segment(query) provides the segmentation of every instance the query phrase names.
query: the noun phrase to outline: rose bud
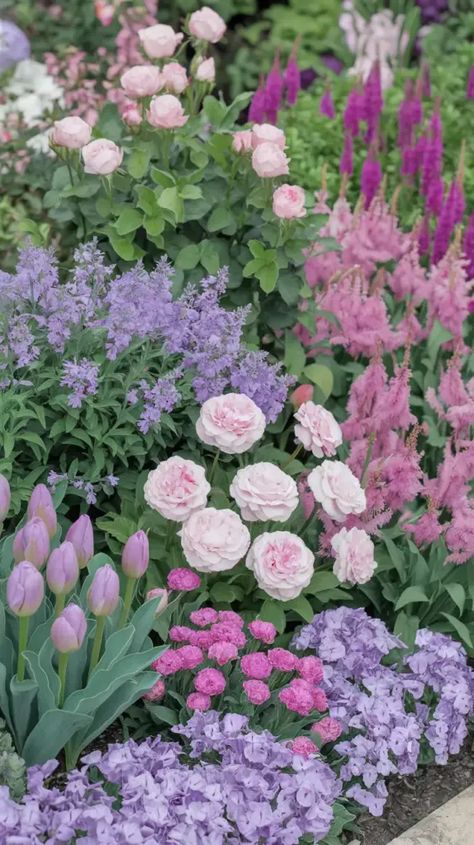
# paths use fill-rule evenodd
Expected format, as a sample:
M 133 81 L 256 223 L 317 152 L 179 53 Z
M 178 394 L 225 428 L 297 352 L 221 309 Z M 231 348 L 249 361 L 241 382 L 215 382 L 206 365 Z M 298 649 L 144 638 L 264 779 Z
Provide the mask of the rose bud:
M 64 147 L 68 149 L 80 149 L 91 140 L 91 127 L 81 118 L 77 116 L 70 116 L 55 122 L 50 137 L 51 142 L 55 145 Z
M 49 537 L 53 537 L 57 529 L 57 517 L 55 508 L 51 494 L 45 484 L 38 484 L 33 490 L 28 505 L 28 520 L 38 517 L 44 522 L 48 531 Z
M 314 389 L 312 385 L 308 384 L 301 384 L 291 393 L 289 398 L 294 408 L 297 409 L 303 404 L 307 402 L 312 401 L 314 393 Z
M 214 83 L 215 79 L 215 63 L 212 57 L 200 61 L 195 74 L 195 79 L 202 82 L 209 83 Z
M 81 569 L 85 567 L 93 556 L 94 552 L 94 543 L 92 522 L 87 514 L 82 514 L 69 528 L 66 535 L 66 541 L 71 542 L 74 548 L 79 566 Z
M 26 560 L 32 563 L 39 569 L 43 566 L 47 559 L 49 554 L 49 539 L 47 527 L 41 518 L 35 517 L 27 522 L 23 528 L 19 530 L 14 539 L 13 546 L 13 553 L 15 562 Z
M 136 579 L 141 577 L 147 569 L 149 561 L 149 544 L 147 536 L 144 531 L 140 530 L 134 534 L 127 540 L 122 553 L 122 566 L 123 570 L 128 577 Z
M 84 172 L 89 174 L 98 175 L 109 175 L 115 171 L 121 165 L 123 157 L 123 150 L 110 140 L 101 138 L 92 141 L 82 148 L 82 157 L 84 165 Z
M 79 567 L 75 550 L 72 542 L 64 541 L 58 548 L 53 550 L 48 561 L 46 571 L 46 579 L 49 587 L 55 595 L 62 595 L 71 591 L 75 585 L 79 576 Z
M 161 614 L 168 606 L 168 591 L 164 588 L 153 588 L 147 592 L 146 598 L 149 600 L 154 598 L 161 597 L 157 607 L 156 612 L 157 616 Z
M 77 604 L 69 604 L 52 624 L 50 633 L 53 644 L 58 651 L 64 654 L 77 651 L 81 648 L 85 636 L 87 631 L 87 622 L 83 611 Z
M 217 43 L 223 36 L 226 30 L 226 25 L 222 17 L 211 8 L 205 6 L 192 13 L 189 22 L 189 31 L 196 39 L 213 43 Z
M 8 481 L 4 475 L 0 474 L 0 526 L 3 521 L 8 513 L 9 507 L 10 507 L 11 495 L 10 486 Z
M 7 582 L 7 601 L 10 608 L 13 613 L 20 617 L 27 617 L 35 614 L 42 602 L 44 597 L 44 583 L 43 578 L 33 564 L 27 561 L 22 561 L 15 566 L 10 575 Z
M 98 617 L 111 615 L 118 605 L 120 587 L 118 575 L 111 565 L 107 564 L 97 570 L 87 594 L 88 603 L 91 610 Z

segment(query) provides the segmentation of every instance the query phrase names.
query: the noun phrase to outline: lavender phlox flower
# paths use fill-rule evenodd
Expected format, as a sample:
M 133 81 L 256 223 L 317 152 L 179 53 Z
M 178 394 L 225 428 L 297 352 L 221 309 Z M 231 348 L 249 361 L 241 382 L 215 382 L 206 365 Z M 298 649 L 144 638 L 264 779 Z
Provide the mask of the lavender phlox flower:
M 98 383 L 99 365 L 86 358 L 83 358 L 78 361 L 63 361 L 63 374 L 60 381 L 60 385 L 70 388 L 72 391 L 68 397 L 68 406 L 75 408 L 80 408 L 85 398 L 89 396 L 95 395 L 98 389 Z

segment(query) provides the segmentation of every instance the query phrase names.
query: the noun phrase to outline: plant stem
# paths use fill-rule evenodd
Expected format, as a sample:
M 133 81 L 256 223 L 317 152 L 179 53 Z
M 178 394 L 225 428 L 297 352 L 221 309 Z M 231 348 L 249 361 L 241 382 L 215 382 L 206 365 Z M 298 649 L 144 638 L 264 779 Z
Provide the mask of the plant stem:
M 64 704 L 66 685 L 66 674 L 69 655 L 70 654 L 60 653 L 58 663 L 58 672 L 60 683 L 60 687 L 58 701 L 58 707 L 61 708 Z
M 282 468 L 282 470 L 286 469 L 293 460 L 295 460 L 301 451 L 303 447 L 302 444 L 299 444 L 290 456 L 288 461 L 286 462 Z
M 91 656 L 89 669 L 88 680 L 89 680 L 98 662 L 100 654 L 106 619 L 105 615 L 97 618 L 95 634 Z
M 314 517 L 316 513 L 316 507 L 314 507 L 310 515 L 308 516 L 299 532 L 299 535 L 302 536 L 309 526 Z
M 25 616 L 19 618 L 19 629 L 18 650 L 17 677 L 18 681 L 23 681 L 25 674 L 25 665 L 24 652 L 27 646 L 28 635 L 29 617 Z
M 220 455 L 220 451 L 219 448 L 216 452 L 212 465 L 210 474 L 209 483 L 212 485 L 217 467 Z
M 60 594 L 56 596 L 55 613 L 55 617 L 57 617 L 61 614 L 64 609 L 65 603 L 65 594 Z
M 129 615 L 133 597 L 135 587 L 136 579 L 129 576 L 127 578 L 124 602 L 122 609 L 118 626 L 118 630 L 119 629 L 123 628 L 127 621 Z
M 366 478 L 367 473 L 372 453 L 375 440 L 375 433 L 370 433 L 368 440 L 368 446 L 364 462 L 360 483 L 362 488 L 365 488 L 367 479 Z

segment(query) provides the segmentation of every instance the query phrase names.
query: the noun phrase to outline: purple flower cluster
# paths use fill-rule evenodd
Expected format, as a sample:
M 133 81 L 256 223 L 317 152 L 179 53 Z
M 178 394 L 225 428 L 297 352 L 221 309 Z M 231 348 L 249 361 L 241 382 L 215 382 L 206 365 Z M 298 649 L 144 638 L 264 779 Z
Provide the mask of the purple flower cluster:
M 74 489 L 84 491 L 86 502 L 91 505 L 97 503 L 97 491 L 103 490 L 110 495 L 109 488 L 113 488 L 117 486 L 120 479 L 112 474 L 106 476 L 93 483 L 84 478 L 73 476 L 72 477 L 67 473 L 61 473 L 51 470 L 48 475 L 47 482 L 54 493 L 57 485 L 66 480 Z
M 60 385 L 68 387 L 72 390 L 68 397 L 68 404 L 74 408 L 79 408 L 86 397 L 97 393 L 98 387 L 98 380 L 99 366 L 89 359 L 83 358 L 78 361 L 63 361 L 63 374 L 60 381 Z
M 266 731 L 258 734 L 248 729 L 248 720 L 240 715 L 211 713 L 195 715 L 186 725 L 173 729 L 185 739 L 186 757 L 181 744 L 162 741 L 159 737 L 113 745 L 104 753 L 94 752 L 83 759 L 83 769 L 71 772 L 63 791 L 45 787 L 44 781 L 56 768 L 55 761 L 30 770 L 27 795 L 19 805 L 10 799 L 6 788 L 0 788 L 0 840 L 38 844 L 49 841 L 53 830 L 55 843 L 69 842 L 77 835 L 85 835 L 84 842 L 105 845 L 184 842 L 195 845 L 205 842 L 215 845 L 264 842 L 268 845 L 298 845 L 303 836 L 312 836 L 315 843 L 327 836 L 333 817 L 333 806 L 340 794 L 340 784 L 329 766 L 320 760 L 294 754 Z

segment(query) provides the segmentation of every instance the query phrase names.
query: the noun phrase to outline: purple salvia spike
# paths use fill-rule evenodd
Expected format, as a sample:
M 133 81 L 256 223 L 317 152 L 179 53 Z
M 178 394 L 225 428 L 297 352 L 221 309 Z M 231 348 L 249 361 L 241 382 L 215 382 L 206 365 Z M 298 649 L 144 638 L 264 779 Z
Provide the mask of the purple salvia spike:
M 437 264 L 446 253 L 455 224 L 456 207 L 457 203 L 456 183 L 454 180 L 451 185 L 446 199 L 443 205 L 435 232 L 433 250 L 433 263 Z
M 301 88 L 301 75 L 297 61 L 297 53 L 298 45 L 296 41 L 291 51 L 284 76 L 284 82 L 287 93 L 287 103 L 292 106 L 296 103 L 299 91 Z
M 474 65 L 472 65 L 469 73 L 467 85 L 466 95 L 468 99 L 474 99 Z
M 374 63 L 366 82 L 364 92 L 364 117 L 367 124 L 367 132 L 365 140 L 369 145 L 376 137 L 378 132 L 379 118 L 383 108 L 383 102 L 381 82 L 380 62 L 378 60 Z
M 342 155 L 340 161 L 340 165 L 339 169 L 341 174 L 346 174 L 349 176 L 351 176 L 353 172 L 353 143 L 351 134 L 347 131 L 344 138 L 344 146 Z
M 412 144 L 412 104 L 414 93 L 414 87 L 412 81 L 408 80 L 405 85 L 405 96 L 400 105 L 398 112 L 398 119 L 399 129 L 397 143 L 402 149 Z
M 265 122 L 265 107 L 266 97 L 263 82 L 263 78 L 261 78 L 258 89 L 255 91 L 249 107 L 248 120 L 251 122 L 259 124 Z
M 442 178 L 438 176 L 434 176 L 429 184 L 426 198 L 425 209 L 427 213 L 436 216 L 436 217 L 440 215 L 443 205 L 444 186 Z
M 469 216 L 468 223 L 465 230 L 463 245 L 463 251 L 468 263 L 466 267 L 467 276 L 470 279 L 474 278 L 474 213 Z
M 419 230 L 418 239 L 418 247 L 420 255 L 428 254 L 430 246 L 430 235 L 429 218 L 426 214 L 423 219 Z
M 376 158 L 372 150 L 370 150 L 364 162 L 361 172 L 361 191 L 365 198 L 365 209 L 369 208 L 377 192 L 382 180 L 382 171 L 380 163 Z
M 363 96 L 357 88 L 353 88 L 350 92 L 348 96 L 343 116 L 343 120 L 344 128 L 355 138 L 359 133 L 359 123 L 363 116 L 362 113 L 362 102 Z
M 280 62 L 279 55 L 277 52 L 272 67 L 266 81 L 265 90 L 265 101 L 266 117 L 269 123 L 276 124 L 279 110 L 281 106 L 284 85 L 284 81 L 280 71 Z
M 321 98 L 320 103 L 320 114 L 325 116 L 330 119 L 334 119 L 336 114 L 330 88 L 328 87 Z

